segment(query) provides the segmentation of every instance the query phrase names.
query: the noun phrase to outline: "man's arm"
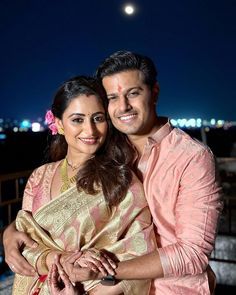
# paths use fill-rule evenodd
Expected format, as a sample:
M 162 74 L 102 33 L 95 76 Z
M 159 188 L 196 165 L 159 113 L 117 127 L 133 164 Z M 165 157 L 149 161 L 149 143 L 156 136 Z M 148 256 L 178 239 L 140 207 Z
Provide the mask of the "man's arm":
M 12 270 L 13 271 L 22 275 L 28 276 L 32 276 L 36 273 L 35 272 L 34 268 L 27 262 L 23 256 L 22 257 L 21 251 L 24 246 L 33 247 L 33 248 L 37 247 L 37 243 L 29 237 L 25 233 L 17 231 L 15 225 L 15 221 L 13 221 L 5 230 L 3 234 L 3 242 L 5 254 L 5 260 L 6 262 Z
M 154 251 L 152 252 L 142 256 L 137 257 L 133 259 L 124 261 L 118 263 L 118 267 L 115 269 L 116 275 L 115 274 L 116 279 L 120 280 L 124 279 L 128 280 L 133 279 L 133 280 L 138 279 L 149 279 L 162 278 L 164 275 L 159 255 L 158 251 Z
M 158 251 L 154 251 L 152 252 L 129 260 L 123 261 L 118 263 L 118 267 L 114 270 L 115 272 L 115 278 L 118 280 L 126 280 L 147 279 L 162 278 L 164 275 Z M 78 281 L 83 281 L 100 279 L 104 276 L 101 272 L 97 273 L 90 270 L 92 269 L 82 267 L 78 267 L 74 264 L 76 260 L 76 253 L 67 259 L 67 264 L 63 264 L 63 267 L 69 276 L 71 280 L 75 282 Z M 110 263 L 105 258 L 100 262 L 105 266 L 106 270 Z
M 158 249 L 154 252 L 130 261 L 119 262 L 117 273 L 117 278 L 122 279 L 134 279 L 157 278 L 173 276 L 176 277 L 187 275 L 196 275 L 206 270 L 208 263 L 209 257 L 214 246 L 217 229 L 217 225 L 222 207 L 221 196 L 222 190 L 217 178 L 215 163 L 213 154 L 208 150 L 204 150 L 197 153 L 192 159 L 182 175 L 181 182 L 175 208 L 175 225 L 176 243 L 174 243 Z

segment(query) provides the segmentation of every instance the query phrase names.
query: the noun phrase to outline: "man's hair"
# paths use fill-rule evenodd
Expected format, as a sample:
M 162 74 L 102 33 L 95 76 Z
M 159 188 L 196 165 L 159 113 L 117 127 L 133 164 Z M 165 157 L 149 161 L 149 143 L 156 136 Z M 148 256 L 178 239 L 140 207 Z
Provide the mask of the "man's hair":
M 101 80 L 106 76 L 110 76 L 117 73 L 125 71 L 136 70 L 140 70 L 143 74 L 144 80 L 143 82 L 151 88 L 154 86 L 157 80 L 157 71 L 153 61 L 148 57 L 129 51 L 117 51 L 104 60 L 99 66 L 96 72 L 96 77 Z

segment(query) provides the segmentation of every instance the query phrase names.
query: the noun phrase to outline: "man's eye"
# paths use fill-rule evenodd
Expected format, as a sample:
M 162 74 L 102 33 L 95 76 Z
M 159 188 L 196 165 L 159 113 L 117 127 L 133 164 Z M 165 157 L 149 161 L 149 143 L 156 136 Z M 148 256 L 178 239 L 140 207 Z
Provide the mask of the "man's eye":
M 130 92 L 128 95 L 128 97 L 134 97 L 140 94 L 139 93 L 138 91 L 133 91 L 135 92 Z
M 107 99 L 109 100 L 113 100 L 117 98 L 117 96 L 108 96 Z

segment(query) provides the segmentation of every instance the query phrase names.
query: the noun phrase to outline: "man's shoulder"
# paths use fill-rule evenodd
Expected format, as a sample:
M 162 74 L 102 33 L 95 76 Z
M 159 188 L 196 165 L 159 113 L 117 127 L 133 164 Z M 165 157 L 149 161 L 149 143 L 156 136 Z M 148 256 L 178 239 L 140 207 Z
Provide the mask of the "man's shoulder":
M 176 147 L 178 149 L 184 149 L 187 151 L 185 152 L 198 153 L 203 153 L 201 152 L 211 153 L 211 151 L 209 147 L 202 142 L 197 139 L 193 137 L 183 130 L 179 128 L 173 128 L 169 135 L 169 140 L 171 146 L 172 144 L 172 147 Z

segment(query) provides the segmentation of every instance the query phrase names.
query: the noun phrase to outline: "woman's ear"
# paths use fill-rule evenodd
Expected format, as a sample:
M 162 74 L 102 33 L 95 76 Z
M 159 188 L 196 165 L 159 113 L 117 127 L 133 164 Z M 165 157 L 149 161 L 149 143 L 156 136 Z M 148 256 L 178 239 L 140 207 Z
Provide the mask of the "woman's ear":
M 59 118 L 55 117 L 55 122 L 56 126 L 58 129 L 63 127 L 62 122 Z
M 64 135 L 64 128 L 61 120 L 57 118 L 55 118 L 55 123 L 58 130 L 58 132 L 60 135 Z

